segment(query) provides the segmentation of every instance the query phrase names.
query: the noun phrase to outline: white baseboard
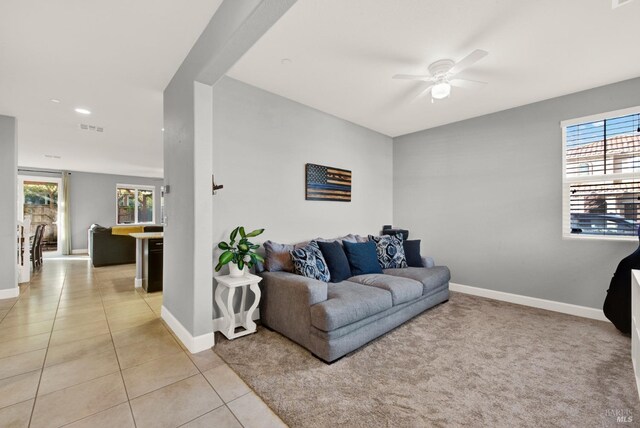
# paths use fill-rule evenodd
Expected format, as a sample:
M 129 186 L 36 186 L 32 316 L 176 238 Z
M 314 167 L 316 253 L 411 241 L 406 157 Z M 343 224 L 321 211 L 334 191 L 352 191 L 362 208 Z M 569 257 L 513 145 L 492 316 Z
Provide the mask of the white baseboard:
M 450 290 L 467 294 L 523 305 L 587 318 L 605 321 L 608 321 L 602 310 L 583 306 L 542 299 L 487 289 L 453 283 L 449 283 Z
M 213 331 L 221 331 L 224 327 L 224 319 L 225 318 L 221 317 L 219 318 L 213 319 Z M 254 312 L 252 316 L 252 320 L 255 321 L 259 319 L 260 319 L 260 315 L 259 308 L 257 308 Z M 236 325 L 240 325 L 240 324 L 242 320 L 241 315 L 242 314 L 239 313 L 235 314 L 235 319 Z
M 0 290 L 0 300 L 2 299 L 6 299 L 15 298 L 19 296 L 20 291 L 18 287 L 14 287 L 14 288 Z
M 134 284 L 135 288 L 141 288 L 143 285 L 143 279 L 134 278 Z
M 184 345 L 188 349 L 190 353 L 194 354 L 211 348 L 214 346 L 214 334 L 213 332 L 194 337 L 189 332 L 167 308 L 163 305 L 161 308 L 161 316 L 178 338 Z
M 72 256 L 73 255 L 83 255 L 88 254 L 88 249 L 75 249 L 71 251 Z

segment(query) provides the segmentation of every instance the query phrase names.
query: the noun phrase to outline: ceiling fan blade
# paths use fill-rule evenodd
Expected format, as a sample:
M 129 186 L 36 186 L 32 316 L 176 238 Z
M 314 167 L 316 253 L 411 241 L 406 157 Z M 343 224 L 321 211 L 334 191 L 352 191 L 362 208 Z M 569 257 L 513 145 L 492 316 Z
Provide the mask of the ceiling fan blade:
M 458 78 L 454 78 L 449 81 L 449 83 L 453 86 L 458 87 L 469 88 L 473 88 L 480 87 L 487 84 L 487 82 L 478 81 L 474 80 Z
M 429 80 L 433 77 L 429 75 L 415 75 L 401 74 L 397 74 L 392 77 L 393 79 L 414 80 L 423 80 L 421 81 Z
M 477 49 L 455 64 L 449 71 L 450 74 L 455 74 L 459 73 L 475 63 L 489 54 L 483 50 Z
M 417 101 L 418 100 L 429 93 L 434 85 L 433 84 L 429 84 L 425 87 L 423 86 L 418 94 L 419 95 L 416 95 L 412 101 L 413 102 Z

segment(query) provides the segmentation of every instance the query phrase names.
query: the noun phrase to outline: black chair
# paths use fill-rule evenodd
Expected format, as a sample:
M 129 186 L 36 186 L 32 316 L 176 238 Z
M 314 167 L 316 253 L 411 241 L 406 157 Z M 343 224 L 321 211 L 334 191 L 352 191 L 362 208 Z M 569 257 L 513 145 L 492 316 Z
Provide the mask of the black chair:
M 633 253 L 621 260 L 613 276 L 604 302 L 603 309 L 604 314 L 614 325 L 617 329 L 626 334 L 630 334 L 631 330 L 631 269 L 640 269 L 640 246 Z M 640 238 L 640 228 L 638 231 Z
M 31 259 L 33 270 L 40 268 L 43 262 L 42 247 L 42 239 L 44 234 L 45 224 L 41 224 L 36 226 L 36 230 L 31 243 Z

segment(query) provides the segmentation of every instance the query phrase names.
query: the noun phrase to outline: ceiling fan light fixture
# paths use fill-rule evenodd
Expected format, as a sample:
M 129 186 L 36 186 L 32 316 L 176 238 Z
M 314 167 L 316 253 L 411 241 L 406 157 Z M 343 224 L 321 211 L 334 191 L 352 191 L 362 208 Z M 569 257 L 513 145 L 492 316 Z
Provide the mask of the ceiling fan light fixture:
M 437 99 L 442 99 L 446 98 L 450 95 L 451 89 L 451 85 L 447 82 L 441 82 L 434 85 L 431 91 L 432 97 L 432 98 Z

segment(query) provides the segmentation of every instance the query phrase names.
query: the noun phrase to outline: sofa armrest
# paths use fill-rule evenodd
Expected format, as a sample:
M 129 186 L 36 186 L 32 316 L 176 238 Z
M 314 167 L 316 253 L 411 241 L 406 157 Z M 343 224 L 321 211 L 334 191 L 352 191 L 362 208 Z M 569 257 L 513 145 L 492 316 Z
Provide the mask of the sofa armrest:
M 427 268 L 431 268 L 435 266 L 435 263 L 433 258 L 431 257 L 422 257 L 422 262 L 423 266 Z
M 304 346 L 309 346 L 309 334 L 311 322 L 310 308 L 313 305 L 327 300 L 328 292 L 327 283 L 286 272 L 263 272 L 259 274 L 263 279 L 260 284 L 262 291 L 262 297 L 260 305 L 260 317 L 264 324 Z
M 259 274 L 263 279 L 262 285 L 269 291 L 286 291 L 282 294 L 289 295 L 291 299 L 295 299 L 297 303 L 303 303 L 308 307 L 314 304 L 326 301 L 328 292 L 327 283 L 318 280 L 287 272 L 270 272 L 266 271 Z

